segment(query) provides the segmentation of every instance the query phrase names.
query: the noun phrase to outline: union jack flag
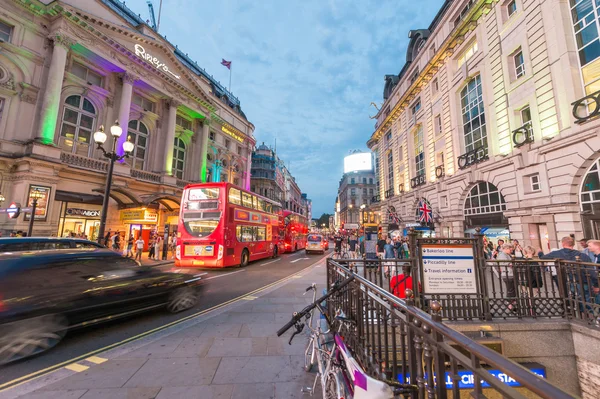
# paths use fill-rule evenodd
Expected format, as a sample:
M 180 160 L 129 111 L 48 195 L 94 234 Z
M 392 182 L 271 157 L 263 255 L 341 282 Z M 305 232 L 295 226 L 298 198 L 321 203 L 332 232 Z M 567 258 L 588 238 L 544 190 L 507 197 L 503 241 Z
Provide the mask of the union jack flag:
M 227 61 L 224 59 L 222 59 L 221 64 L 222 65 L 228 68 L 229 69 L 231 69 L 231 66 L 232 62 L 231 61 Z
M 427 224 L 432 223 L 433 220 L 432 215 L 432 209 L 424 198 L 419 201 L 418 207 L 419 217 L 419 222 L 423 222 Z
M 391 209 L 389 209 L 388 212 L 388 221 L 395 224 L 400 224 L 401 221 L 400 220 L 395 211 Z

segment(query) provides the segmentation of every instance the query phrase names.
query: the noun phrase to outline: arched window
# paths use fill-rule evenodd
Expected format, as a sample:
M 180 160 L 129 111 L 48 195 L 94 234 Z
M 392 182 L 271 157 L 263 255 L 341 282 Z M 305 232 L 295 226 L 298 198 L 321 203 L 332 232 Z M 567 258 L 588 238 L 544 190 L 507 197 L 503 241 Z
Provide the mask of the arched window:
M 63 150 L 85 156 L 90 156 L 92 135 L 96 120 L 97 115 L 96 110 L 92 103 L 84 97 L 79 95 L 72 95 L 67 98 L 64 105 L 63 116 L 59 140 L 59 145 Z
M 146 151 L 148 147 L 148 130 L 145 124 L 138 120 L 131 120 L 128 125 L 128 133 L 134 146 L 134 150 L 131 155 L 132 159 L 132 166 L 134 169 L 143 170 L 145 162 Z
M 593 165 L 586 174 L 581 187 L 580 194 L 581 205 L 582 211 L 586 211 L 596 213 L 600 212 L 600 158 Z
M 424 144 L 423 129 L 422 125 L 419 125 L 414 133 L 414 143 L 415 165 L 415 172 L 416 170 L 415 176 L 420 176 L 425 174 Z
M 183 174 L 185 162 L 185 153 L 186 147 L 184 142 L 177 136 L 174 141 L 173 157 L 172 166 L 172 173 L 176 178 L 183 179 Z
M 481 77 L 478 75 L 469 81 L 460 93 L 461 99 L 461 105 L 463 121 L 465 152 L 471 151 L 481 147 L 487 149 L 488 145 L 487 138 L 486 125 L 482 92 Z
M 506 202 L 496 186 L 488 182 L 480 182 L 471 189 L 466 199 L 464 209 L 465 216 L 488 214 L 502 212 L 506 210 Z

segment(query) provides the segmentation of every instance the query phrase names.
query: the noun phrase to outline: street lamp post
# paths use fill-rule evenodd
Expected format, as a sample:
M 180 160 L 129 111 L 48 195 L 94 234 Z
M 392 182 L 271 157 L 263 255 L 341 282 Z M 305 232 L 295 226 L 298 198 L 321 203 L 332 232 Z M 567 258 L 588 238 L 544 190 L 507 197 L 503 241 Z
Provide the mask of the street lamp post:
M 93 138 L 99 150 L 101 150 L 104 156 L 109 159 L 108 174 L 106 180 L 106 184 L 104 193 L 98 237 L 98 242 L 101 243 L 104 237 L 104 233 L 107 216 L 107 212 L 112 182 L 114 163 L 128 157 L 134 151 L 134 145 L 130 140 L 130 136 L 128 139 L 123 145 L 124 155 L 119 156 L 116 151 L 117 142 L 122 133 L 122 129 L 117 120 L 114 125 L 110 127 L 110 132 L 113 139 L 112 146 L 112 151 L 109 152 L 104 149 L 103 145 L 107 139 L 107 135 L 104 131 L 104 125 L 100 126 L 98 131 L 94 133 Z
M 44 194 L 40 191 L 37 188 L 30 193 L 30 199 L 32 199 L 33 200 L 32 205 L 32 210 L 31 210 L 27 236 L 30 237 L 32 236 L 33 226 L 34 225 L 35 213 L 38 204 L 38 200 L 42 198 Z

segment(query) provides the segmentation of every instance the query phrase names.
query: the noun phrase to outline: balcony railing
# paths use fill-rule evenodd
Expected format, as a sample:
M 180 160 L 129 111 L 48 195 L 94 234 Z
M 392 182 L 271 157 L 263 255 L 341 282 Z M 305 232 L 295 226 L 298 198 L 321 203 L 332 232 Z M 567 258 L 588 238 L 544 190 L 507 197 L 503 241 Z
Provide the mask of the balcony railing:
M 576 101 L 572 105 L 572 113 L 575 119 L 575 123 L 582 124 L 597 118 L 600 116 L 600 91 L 597 91 Z
M 531 122 L 527 122 L 522 126 L 520 128 L 516 129 L 512 132 L 512 139 L 514 144 L 517 148 L 522 146 L 528 143 L 534 142 L 534 134 Z
M 380 195 L 376 195 L 371 198 L 371 203 L 379 203 L 380 201 Z
M 438 179 L 445 176 L 445 169 L 444 165 L 440 165 L 435 168 L 435 174 Z
M 62 152 L 60 158 L 62 162 L 76 167 L 103 172 L 107 172 L 108 168 L 108 163 L 104 161 L 70 153 Z
M 489 159 L 487 146 L 480 146 L 464 154 L 459 156 L 458 161 L 458 165 L 459 169 L 464 169 L 478 163 L 485 161 Z
M 161 183 L 161 174 L 144 171 L 135 169 L 131 169 L 131 176 L 139 180 L 156 183 Z
M 411 179 L 411 188 L 415 188 L 419 186 L 424 185 L 426 182 L 426 176 L 425 174 L 421 174 Z
M 384 194 L 386 199 L 389 198 L 393 197 L 394 195 L 394 190 L 392 189 L 388 189 L 390 190 L 386 190 Z
M 189 184 L 194 183 L 191 181 L 189 181 L 181 179 L 177 179 L 176 182 L 177 187 L 182 188 Z

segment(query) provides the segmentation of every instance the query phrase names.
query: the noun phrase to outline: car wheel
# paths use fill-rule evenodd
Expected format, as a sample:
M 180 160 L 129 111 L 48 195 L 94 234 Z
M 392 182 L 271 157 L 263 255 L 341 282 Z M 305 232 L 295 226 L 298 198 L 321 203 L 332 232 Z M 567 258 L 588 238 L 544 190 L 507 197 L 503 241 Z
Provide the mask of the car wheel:
M 241 256 L 241 260 L 240 267 L 245 267 L 248 265 L 249 261 L 249 253 L 247 249 L 243 249 Z
M 172 313 L 176 313 L 187 310 L 195 306 L 198 300 L 198 295 L 195 289 L 188 287 L 181 287 L 172 292 L 169 298 L 167 305 L 167 310 Z
M 0 326 L 0 365 L 9 363 L 45 352 L 58 344 L 66 334 L 68 327 L 67 319 L 64 316 L 51 314 L 10 323 Z

